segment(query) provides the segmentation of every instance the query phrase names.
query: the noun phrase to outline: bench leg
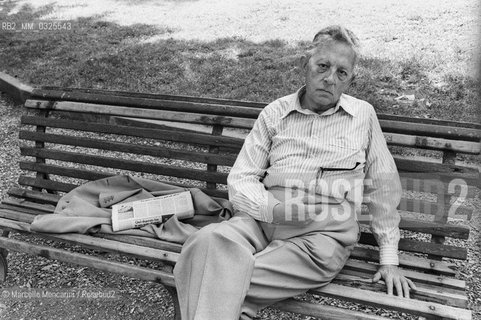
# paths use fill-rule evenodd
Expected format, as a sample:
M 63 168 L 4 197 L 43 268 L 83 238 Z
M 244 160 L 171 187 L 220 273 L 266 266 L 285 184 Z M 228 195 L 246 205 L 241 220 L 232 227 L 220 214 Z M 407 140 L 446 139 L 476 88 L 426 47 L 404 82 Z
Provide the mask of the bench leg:
M 178 298 L 177 292 L 175 288 L 166 286 L 166 290 L 170 293 L 172 301 L 174 305 L 174 315 L 173 320 L 181 320 L 180 308 Z
M 8 270 L 7 258 L 8 252 L 5 248 L 0 248 L 0 281 L 3 282 L 6 280 L 6 277 Z M 0 236 L 4 237 L 8 237 L 10 232 L 11 231 L 4 230 L 0 232 L 1 232 Z

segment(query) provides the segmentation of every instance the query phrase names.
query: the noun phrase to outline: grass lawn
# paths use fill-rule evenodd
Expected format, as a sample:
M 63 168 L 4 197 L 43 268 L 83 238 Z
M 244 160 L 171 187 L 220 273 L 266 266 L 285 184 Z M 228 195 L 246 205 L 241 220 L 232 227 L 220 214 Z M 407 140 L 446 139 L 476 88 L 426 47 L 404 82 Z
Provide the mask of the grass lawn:
M 156 23 L 141 23 L 122 25 L 112 22 L 107 14 L 74 18 L 72 31 L 44 32 L 0 32 L 0 53 L 1 69 L 29 84 L 95 88 L 229 98 L 267 102 L 296 90 L 303 83 L 297 69 L 299 56 L 310 35 L 296 38 L 297 28 L 286 31 L 284 37 L 256 41 L 254 36 L 236 36 L 213 39 L 199 33 L 207 27 L 202 25 L 189 31 L 191 37 L 175 36 L 178 27 L 170 20 L 173 27 Z M 421 12 L 408 1 L 403 12 L 394 5 L 371 4 L 371 8 L 353 4 L 359 10 L 346 12 L 351 15 L 365 11 L 367 21 L 357 27 L 363 31 L 361 39 L 365 38 L 364 56 L 360 62 L 357 80 L 348 93 L 371 102 L 378 112 L 432 118 L 476 122 L 480 110 L 476 79 L 475 51 L 472 41 L 477 22 L 471 17 L 463 15 L 462 6 L 439 4 L 439 8 Z M 66 6 L 50 4 L 40 6 L 37 1 L 22 1 L 33 3 L 20 6 L 14 2 L 6 2 L 0 14 L 0 21 L 29 21 L 52 16 Z M 292 24 L 298 15 L 292 8 L 277 4 L 280 17 L 279 26 Z M 396 23 L 404 22 L 406 34 L 381 20 L 383 8 L 389 11 Z M 189 1 L 159 1 L 160 5 L 180 5 L 186 10 Z M 119 6 L 134 6 L 139 2 L 119 1 Z M 414 101 L 396 99 L 404 95 L 415 95 Z M 476 8 L 473 1 L 461 1 L 465 7 Z M 136 9 L 130 14 L 124 10 L 122 20 L 136 14 Z M 299 5 L 301 9 L 309 1 L 301 1 Z M 253 26 L 243 30 L 249 35 Z M 363 20 L 356 16 L 355 24 Z M 226 35 L 232 26 L 226 25 Z M 209 30 L 218 32 L 221 26 Z M 193 36 L 207 40 L 192 40 Z M 119 9 L 112 9 L 117 15 Z
M 343 23 L 359 35 L 364 45 L 356 82 L 348 93 L 371 102 L 379 113 L 474 122 L 479 123 L 480 101 L 478 94 L 477 38 L 480 30 L 477 15 L 480 4 L 475 0 L 444 1 L 440 0 L 360 0 L 297 0 L 238 0 L 234 2 L 217 0 L 65 0 L 56 2 L 48 0 L 20 0 L 16 1 L 0 1 L 0 22 L 59 18 L 72 20 L 72 31 L 44 32 L 12 32 L 0 30 L 0 70 L 17 77 L 23 82 L 35 86 L 53 86 L 76 87 L 225 98 L 267 102 L 293 92 L 303 83 L 298 71 L 298 61 L 303 48 L 320 27 L 333 23 Z M 148 283 L 85 271 L 13 254 L 11 286 L 20 284 L 55 285 L 46 275 L 56 274 L 69 280 L 60 270 L 71 276 L 72 283 L 61 284 L 74 287 L 89 284 L 116 285 L 126 294 L 125 303 L 111 304 L 107 301 L 86 307 L 79 302 L 69 306 L 69 314 L 82 316 L 85 309 L 96 318 L 128 319 L 148 319 L 160 315 L 159 306 L 169 306 L 158 288 Z M 3 192 L 14 182 L 18 169 L 11 169 L 19 158 L 16 134 L 17 122 L 22 111 L 2 101 L 0 96 L 0 108 L 4 129 L 0 134 L 4 146 L 0 159 Z M 29 302 L 11 304 L 3 317 L 0 300 L 0 319 L 29 316 L 38 319 L 48 319 L 55 315 L 64 316 L 65 309 L 53 305 Z M 481 320 L 479 292 L 474 285 L 468 291 L 475 318 Z M 476 259 L 465 266 L 471 273 L 464 275 L 470 285 L 479 282 Z M 278 313 L 269 317 L 264 313 L 262 319 L 301 319 Z M 481 164 L 481 156 L 470 160 Z M 476 248 L 480 237 L 471 240 Z M 401 98 L 414 95 L 414 100 Z M 401 315 L 396 319 L 407 319 Z

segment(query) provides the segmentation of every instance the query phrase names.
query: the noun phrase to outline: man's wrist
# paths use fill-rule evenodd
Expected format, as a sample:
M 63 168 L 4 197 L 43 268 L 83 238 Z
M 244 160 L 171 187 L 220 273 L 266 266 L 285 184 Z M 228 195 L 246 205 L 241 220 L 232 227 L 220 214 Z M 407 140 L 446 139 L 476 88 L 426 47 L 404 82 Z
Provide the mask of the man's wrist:
M 398 250 L 397 245 L 384 245 L 380 247 L 380 265 L 393 265 L 397 266 L 399 263 Z

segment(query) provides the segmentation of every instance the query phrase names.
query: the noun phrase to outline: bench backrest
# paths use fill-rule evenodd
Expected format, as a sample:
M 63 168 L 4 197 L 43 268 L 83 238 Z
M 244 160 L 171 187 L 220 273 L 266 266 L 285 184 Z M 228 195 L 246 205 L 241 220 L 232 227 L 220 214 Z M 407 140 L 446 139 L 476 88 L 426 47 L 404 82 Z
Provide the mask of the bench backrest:
M 84 182 L 118 174 L 138 175 L 189 187 L 199 187 L 212 196 L 227 197 L 226 178 L 246 135 L 265 104 L 261 103 L 218 99 L 130 93 L 95 90 L 45 88 L 35 90 L 24 106 L 35 114 L 22 117 L 23 128 L 20 132 L 20 138 L 27 141 L 21 148 L 21 154 L 26 157 L 20 163 L 21 169 L 35 173 L 20 176 L 19 184 L 47 191 L 38 201 L 55 202 L 50 193 L 64 193 Z M 388 145 L 405 147 L 408 153 L 420 151 L 420 155 L 442 154 L 442 163 L 395 156 L 405 193 L 399 207 L 402 213 L 401 229 L 406 233 L 399 245 L 400 250 L 422 254 L 438 259 L 445 257 L 466 260 L 467 253 L 464 245 L 444 244 L 446 237 L 464 240 L 468 239 L 469 229 L 464 226 L 448 223 L 449 217 L 470 217 L 473 209 L 449 202 L 456 198 L 460 200 L 475 196 L 479 182 L 479 169 L 455 165 L 456 154 L 475 155 L 480 154 L 481 126 L 477 124 L 410 118 L 378 114 Z M 374 250 L 367 248 L 357 251 L 359 257 L 374 261 Z M 362 234 L 360 243 L 375 246 L 374 236 L 367 231 Z

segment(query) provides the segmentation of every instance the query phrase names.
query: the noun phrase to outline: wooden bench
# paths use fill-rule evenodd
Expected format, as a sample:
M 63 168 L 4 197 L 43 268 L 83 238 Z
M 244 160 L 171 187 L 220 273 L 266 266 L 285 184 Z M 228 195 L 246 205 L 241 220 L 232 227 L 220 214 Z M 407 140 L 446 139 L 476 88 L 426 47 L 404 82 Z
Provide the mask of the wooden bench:
M 24 106 L 32 111 L 21 119 L 22 127 L 19 136 L 22 141 L 20 166 L 25 172 L 18 180 L 20 187 L 13 187 L 0 206 L 0 228 L 3 232 L 0 242 L 0 277 L 6 277 L 8 249 L 161 283 L 175 296 L 173 269 L 182 245 L 151 239 L 121 235 L 42 234 L 30 232 L 30 224 L 35 215 L 51 213 L 61 195 L 85 182 L 117 174 L 136 175 L 185 186 L 195 186 L 214 196 L 226 197 L 226 178 L 247 133 L 265 104 L 230 100 L 78 89 L 36 88 Z M 350 260 L 331 285 L 309 292 L 316 295 L 417 315 L 430 319 L 471 319 L 464 281 L 456 278 L 455 260 L 465 260 L 467 256 L 466 242 L 470 229 L 458 223 L 450 223 L 451 218 L 468 220 L 474 210 L 450 201 L 475 197 L 479 182 L 479 169 L 454 164 L 457 154 L 474 155 L 480 154 L 481 126 L 476 124 L 410 118 L 388 115 L 378 115 L 389 145 L 405 147 L 405 157 L 395 156 L 405 192 L 400 207 L 402 218 L 401 226 L 403 237 L 400 242 L 400 265 L 418 287 L 411 300 L 388 296 L 383 283 L 373 284 L 369 280 L 377 269 L 378 252 L 374 238 L 366 227 Z M 22 241 L 7 237 L 10 231 L 71 243 L 93 249 L 155 261 L 162 266 L 154 269 L 122 263 L 99 256 L 82 254 Z M 278 309 L 326 319 L 385 319 L 377 315 L 293 299 L 274 305 Z M 412 159 L 426 154 L 430 156 L 442 155 L 442 161 Z

